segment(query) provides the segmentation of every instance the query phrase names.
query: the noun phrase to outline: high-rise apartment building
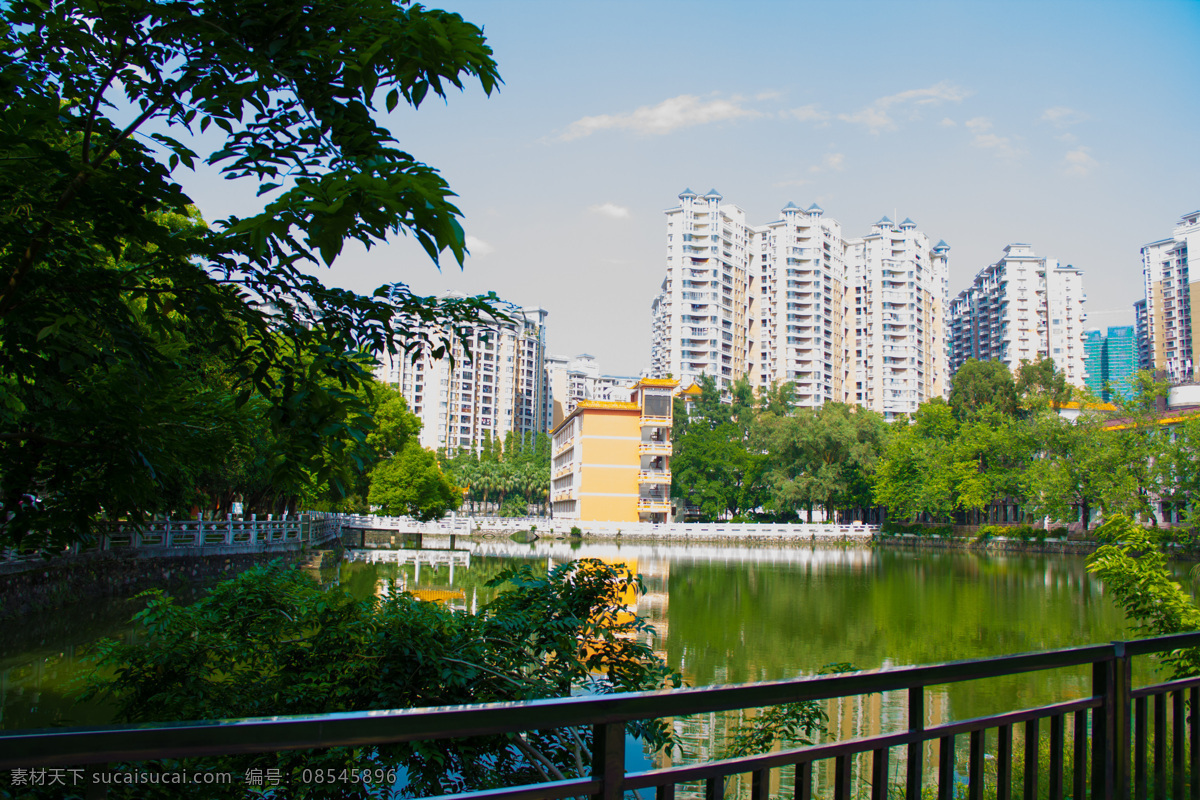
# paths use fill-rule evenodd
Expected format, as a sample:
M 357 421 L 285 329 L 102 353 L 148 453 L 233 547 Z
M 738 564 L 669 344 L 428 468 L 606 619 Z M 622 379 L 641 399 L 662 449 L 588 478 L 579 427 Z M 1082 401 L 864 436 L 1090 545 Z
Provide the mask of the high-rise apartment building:
M 1086 384 L 1098 397 L 1107 402 L 1116 398 L 1131 399 L 1133 394 L 1133 380 L 1138 368 L 1138 349 L 1134 326 L 1108 327 L 1106 335 L 1099 330 L 1087 331 L 1085 344 L 1087 377 Z
M 908 218 L 898 224 L 885 216 L 874 225 L 867 236 L 847 242 L 847 262 L 854 294 L 853 335 L 846 340 L 853 349 L 853 385 L 848 387 L 849 400 L 892 419 L 899 415 L 915 413 L 920 403 L 931 398 L 947 396 L 949 378 L 945 315 L 948 297 L 948 246 L 943 240 L 932 246 L 928 237 Z
M 1135 332 L 1139 370 L 1154 370 L 1153 358 L 1148 331 L 1149 322 L 1146 299 L 1134 302 Z
M 803 210 L 790 202 L 782 209 L 780 220 L 751 229 L 751 273 L 758 285 L 756 355 L 751 351 L 755 368 L 747 373 L 753 385 L 764 386 L 787 382 L 795 384 L 794 399 L 798 406 L 811 407 L 845 399 L 848 370 L 845 350 L 850 332 L 852 310 L 848 303 L 845 246 L 839 223 L 823 216 L 823 211 L 816 203 Z
M 1200 288 L 1195 285 L 1200 279 L 1200 274 L 1193 281 L 1189 268 L 1189 253 L 1200 253 L 1200 210 L 1182 216 L 1172 237 L 1147 244 L 1141 250 L 1145 296 L 1144 304 L 1145 334 L 1140 338 L 1149 354 L 1150 368 L 1165 371 L 1172 380 L 1180 382 L 1193 380 L 1195 362 L 1200 361 L 1200 343 L 1192 333 L 1192 321 L 1200 311 Z
M 512 320 L 473 326 L 464 342 L 455 340 L 447 357 L 434 358 L 426 347 L 413 354 L 382 355 L 375 377 L 399 390 L 410 408 L 423 422 L 419 440 L 424 447 L 453 451 L 470 448 L 478 451 L 486 436 L 502 440 L 510 430 L 521 435 L 548 431 L 549 393 L 545 364 L 546 311 L 539 308 L 519 308 L 510 313 Z
M 661 288 L 652 305 L 653 323 L 651 374 L 660 378 L 671 376 L 686 386 L 703 375 L 711 375 L 723 389 L 753 368 L 753 355 L 757 333 L 754 314 L 756 288 L 749 270 L 750 235 L 743 210 L 731 204 L 722 204 L 722 196 L 714 189 L 701 197 L 687 189 L 679 195 L 679 205 L 667 211 L 667 269 Z
M 1044 356 L 1050 356 L 1071 385 L 1082 386 L 1085 382 L 1083 323 L 1086 319 L 1081 271 L 1069 265 L 1063 267 L 1055 260 L 1037 256 L 1029 244 L 1011 244 L 1004 248 L 1005 257 L 980 271 L 969 288 L 960 293 L 950 306 L 950 370 L 952 375 L 969 359 L 1002 361 L 1015 374 L 1022 362 L 1033 362 Z
M 701 374 L 715 375 L 722 388 L 744 376 L 757 388 L 791 381 L 797 406 L 816 407 L 831 401 L 862 404 L 890 417 L 915 411 L 920 402 L 946 393 L 947 376 L 945 323 L 948 247 L 943 241 L 933 246 L 910 219 L 898 224 L 884 217 L 863 238 L 845 240 L 841 226 L 814 203 L 805 209 L 788 202 L 775 222 L 749 228 L 737 206 L 719 204 L 721 197 L 714 192 L 701 198 L 685 190 L 677 207 L 667 211 L 667 272 L 653 309 L 652 377 L 674 376 L 687 386 Z M 713 220 L 720 220 L 721 237 L 697 239 L 701 232 L 713 237 Z M 747 244 L 743 271 L 743 235 Z
M 545 361 L 552 404 L 550 423 L 551 429 L 556 428 L 574 409 L 580 400 L 610 401 L 628 401 L 632 389 L 639 381 L 638 377 L 615 376 L 601 374 L 598 362 L 594 356 L 584 353 L 570 360 L 563 356 L 549 355 Z

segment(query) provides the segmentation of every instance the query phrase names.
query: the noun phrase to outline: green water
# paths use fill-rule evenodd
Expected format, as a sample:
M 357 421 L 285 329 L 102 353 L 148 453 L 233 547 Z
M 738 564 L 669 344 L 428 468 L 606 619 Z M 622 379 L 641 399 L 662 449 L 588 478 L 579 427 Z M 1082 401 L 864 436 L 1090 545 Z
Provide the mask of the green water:
M 450 605 L 469 610 L 492 596 L 483 583 L 506 566 L 527 561 L 537 567 L 585 556 L 628 562 L 644 576 L 647 591 L 638 608 L 661 631 L 657 648 L 691 685 L 780 679 L 812 674 L 824 664 L 847 661 L 862 669 L 938 662 L 1101 642 L 1129 636 L 1123 617 L 1077 557 L 984 555 L 964 552 L 917 552 L 905 550 L 585 545 L 539 542 L 527 546 L 497 539 L 482 543 L 458 542 L 456 547 L 469 551 L 469 564 L 430 566 L 427 553 L 420 564 L 346 562 L 323 578 L 359 595 L 404 589 L 450 589 L 463 594 Z M 106 722 L 104 707 L 73 705 L 67 684 L 88 644 L 100 637 L 137 635 L 126 620 L 139 607 L 136 600 L 106 600 L 25 619 L 0 631 L 0 726 L 11 729 Z M 1088 682 L 1083 672 L 1060 671 L 948 687 L 930 693 L 930 720 L 971 718 L 1004 707 L 1031 705 L 1087 694 Z M 882 698 L 882 727 L 890 729 L 903 720 L 894 698 Z M 1153 668 L 1144 664 L 1138 674 L 1145 679 Z M 425 546 L 447 547 L 449 543 L 425 541 Z

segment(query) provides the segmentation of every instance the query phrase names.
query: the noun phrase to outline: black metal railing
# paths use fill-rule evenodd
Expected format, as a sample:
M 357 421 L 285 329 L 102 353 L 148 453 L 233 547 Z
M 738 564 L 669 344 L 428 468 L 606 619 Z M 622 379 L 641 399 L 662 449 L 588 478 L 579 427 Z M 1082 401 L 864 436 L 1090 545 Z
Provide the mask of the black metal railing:
M 472 706 L 355 712 L 305 716 L 11 732 L 0 736 L 0 769 L 67 766 L 433 740 L 587 726 L 593 731 L 592 766 L 588 776 L 469 794 L 470 798 L 555 798 L 580 796 L 616 800 L 631 791 L 653 789 L 659 800 L 673 799 L 679 786 L 701 781 L 708 800 L 723 797 L 726 779 L 750 774 L 753 800 L 769 798 L 771 770 L 791 770 L 797 800 L 811 799 L 815 764 L 832 761 L 835 800 L 866 796 L 879 800 L 902 792 L 906 800 L 920 800 L 934 786 L 939 800 L 952 800 L 964 791 L 968 800 L 1010 800 L 1014 795 L 1014 732 L 1024 743 L 1020 796 L 1029 800 L 1043 795 L 1039 782 L 1045 779 L 1048 800 L 1147 798 L 1200 798 L 1200 730 L 1185 709 L 1200 710 L 1200 676 L 1132 689 L 1131 658 L 1200 646 L 1200 632 L 1029 654 L 775 682 Z M 626 723 L 895 691 L 907 692 L 907 727 L 901 731 L 785 749 L 765 754 L 634 772 L 626 770 Z M 926 688 L 1029 672 L 1091 665 L 1091 696 L 926 727 Z M 956 742 L 968 736 L 965 790 L 956 770 Z M 926 743 L 938 751 L 936 775 L 925 775 Z M 869 774 L 860 774 L 854 786 L 853 759 L 869 758 Z M 904 765 L 902 780 L 893 782 L 889 773 L 893 759 Z M 1048 743 L 1048 767 L 1040 769 L 1042 730 Z

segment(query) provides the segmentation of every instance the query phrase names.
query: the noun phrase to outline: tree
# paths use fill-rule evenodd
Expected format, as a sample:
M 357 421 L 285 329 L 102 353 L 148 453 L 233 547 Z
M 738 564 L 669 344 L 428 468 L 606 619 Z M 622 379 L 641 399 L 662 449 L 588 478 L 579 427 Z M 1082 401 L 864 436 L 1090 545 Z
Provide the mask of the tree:
M 749 432 L 754 416 L 753 395 L 741 390 L 732 394 L 730 403 L 724 403 L 712 377 L 700 376 L 701 392 L 688 409 L 678 408 L 674 418 L 671 495 L 687 505 L 698 507 L 701 517 L 712 520 L 733 516 L 758 508 L 763 503 L 762 480 L 763 455 L 748 448 Z
M 438 356 L 464 327 L 497 310 L 495 296 L 441 301 L 414 296 L 403 283 L 382 287 L 369 297 L 327 287 L 306 270 L 333 262 L 348 240 L 370 247 L 396 234 L 411 234 L 435 262 L 445 250 L 461 265 L 466 242 L 450 189 L 438 173 L 401 149 L 373 115 L 459 88 L 473 76 L 489 94 L 500 81 L 482 31 L 456 15 L 397 0 L 299 6 L 293 0 L 174 2 L 162 0 L 20 0 L 0 6 L 0 189 L 11 211 L 0 216 L 0 494 L 9 518 L 1 536 L 50 550 L 87 535 L 100 510 L 137 519 L 157 510 L 186 477 L 188 460 L 219 451 L 226 416 L 261 395 L 263 419 L 288 447 L 272 465 L 272 481 L 293 485 L 330 464 L 319 455 L 331 440 L 353 447 L 370 424 L 355 390 L 370 378 L 357 353 L 407 350 L 424 345 Z M 173 224 L 191 205 L 173 174 L 202 160 L 228 177 L 255 180 L 265 201 L 260 212 L 199 227 Z M 229 354 L 222 380 L 233 403 L 215 406 L 189 394 L 178 379 L 190 365 L 180 357 L 180 337 Z M 213 141 L 192 136 L 210 129 L 222 132 L 210 152 L 198 154 L 187 144 Z M 44 513 L 24 514 L 18 499 L 37 494 Z
M 1023 361 L 1018 369 L 1015 386 L 1016 394 L 1027 406 L 1039 403 L 1049 404 L 1056 411 L 1072 399 L 1073 389 L 1067 384 L 1065 374 L 1056 368 L 1054 360 L 1048 356 L 1042 356 L 1034 362 Z
M 372 472 L 368 497 L 370 505 L 378 507 L 384 514 L 396 516 L 410 516 L 423 522 L 439 518 L 462 505 L 462 491 L 444 475 L 434 452 L 421 447 L 417 440 L 411 438 L 401 451 L 379 464 Z
M 958 487 L 961 480 L 976 469 L 973 461 L 961 462 L 955 446 L 960 428 L 950 406 L 938 399 L 920 405 L 911 424 L 898 420 L 889 428 L 873 480 L 875 503 L 887 507 L 889 519 L 907 519 L 918 513 L 926 513 L 936 518 L 942 518 L 952 513 L 958 506 Z
M 1121 606 L 1139 634 L 1148 636 L 1190 632 L 1200 629 L 1200 610 L 1191 598 L 1173 578 L 1167 567 L 1167 558 L 1162 549 L 1163 539 L 1159 530 L 1145 528 L 1121 514 L 1115 514 L 1096 529 L 1097 538 L 1106 543 L 1088 558 L 1088 569 L 1103 580 L 1105 589 Z M 1200 674 L 1200 649 L 1174 650 L 1163 656 L 1163 661 L 1173 668 L 1174 677 L 1179 678 Z
M 957 419 L 964 420 L 989 404 L 1002 413 L 1010 416 L 1016 414 L 1016 388 L 1011 374 L 1003 362 L 968 359 L 953 376 L 950 404 Z
M 841 403 L 827 403 L 817 409 L 799 410 L 784 418 L 765 413 L 761 419 L 757 442 L 766 455 L 766 480 L 772 486 L 770 503 L 780 511 L 789 512 L 797 508 L 805 508 L 811 520 L 813 504 L 821 505 L 829 518 L 838 509 L 870 505 L 869 475 L 878 456 L 884 425 L 882 418 L 868 410 L 851 408 Z
M 357 602 L 339 588 L 321 591 L 303 571 L 275 565 L 255 568 L 221 584 L 194 605 L 184 607 L 157 592 L 137 618 L 147 631 L 134 644 L 108 640 L 97 646 L 88 696 L 109 698 L 121 722 L 214 719 L 516 701 L 568 696 L 572 690 L 603 693 L 678 687 L 682 682 L 645 641 L 653 629 L 626 604 L 643 590 L 639 579 L 623 566 L 585 560 L 557 566 L 541 577 L 527 567 L 503 571 L 488 585 L 509 587 L 475 614 L 450 610 L 401 593 Z M 378 769 L 408 774 L 399 796 L 424 796 L 579 776 L 587 770 L 591 730 L 559 730 L 377 747 L 297 751 L 190 761 L 187 769 L 217 769 L 242 774 L 252 768 L 281 770 L 284 780 L 270 796 L 284 798 L 396 796 L 389 784 L 321 784 L 301 779 L 301 771 Z M 630 730 L 658 747 L 671 743 L 669 730 L 656 720 Z M 205 786 L 203 797 L 244 797 L 246 788 Z M 148 797 L 152 786 L 138 785 L 136 797 Z

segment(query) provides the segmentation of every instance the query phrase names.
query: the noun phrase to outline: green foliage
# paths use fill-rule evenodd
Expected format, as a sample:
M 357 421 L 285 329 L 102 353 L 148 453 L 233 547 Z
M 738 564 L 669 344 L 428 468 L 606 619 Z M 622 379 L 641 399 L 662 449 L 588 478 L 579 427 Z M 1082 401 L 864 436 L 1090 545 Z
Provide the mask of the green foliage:
M 755 441 L 766 454 L 766 480 L 771 488 L 770 505 L 778 510 L 806 509 L 810 517 L 813 505 L 823 506 L 829 519 L 836 509 L 871 505 L 870 477 L 874 470 L 885 431 L 883 418 L 871 411 L 838 403 L 827 403 L 819 408 L 798 410 L 787 416 L 764 415 L 757 426 Z
M 681 500 L 685 505 L 698 507 L 701 519 L 714 520 L 736 515 L 759 507 L 765 500 L 762 481 L 764 455 L 749 445 L 755 414 L 752 390 L 744 379 L 731 392 L 729 402 L 724 402 L 712 376 L 701 376 L 699 383 L 701 391 L 688 409 L 682 401 L 677 402 L 674 418 L 671 495 Z
M 416 439 L 410 439 L 401 451 L 376 466 L 371 475 L 368 503 L 388 516 L 410 516 L 422 522 L 440 518 L 461 505 L 462 491 L 445 476 L 433 452 L 422 447 Z
M 1167 567 L 1167 557 L 1162 548 L 1162 537 L 1157 529 L 1143 527 L 1125 516 L 1117 513 L 1096 529 L 1096 536 L 1105 543 L 1088 558 L 1088 569 L 1103 580 L 1107 591 L 1124 610 L 1127 617 L 1136 624 L 1135 630 L 1142 635 L 1163 635 L 1200 630 L 1200 612 L 1193 600 L 1172 577 Z M 1200 674 L 1200 650 L 1176 650 L 1162 657 L 1163 662 L 1171 667 L 1176 678 Z
M 1048 356 L 1041 356 L 1034 362 L 1023 361 L 1018 369 L 1015 385 L 1016 393 L 1026 407 L 1036 407 L 1042 405 L 1047 405 L 1056 410 L 1072 400 L 1073 388 L 1067 384 L 1065 374 L 1056 368 L 1054 360 Z
M 456 484 L 466 488 L 466 499 L 471 503 L 472 513 L 493 511 L 501 516 L 525 516 L 529 505 L 545 507 L 548 501 L 550 485 L 550 439 L 545 433 L 518 435 L 510 431 L 504 442 L 494 440 L 485 433 L 480 453 L 464 450 L 459 451 L 445 462 L 446 472 Z
M 157 592 L 138 618 L 146 632 L 135 643 L 101 642 L 93 658 L 95 669 L 85 696 L 108 698 L 121 722 L 232 718 L 513 701 L 569 695 L 573 690 L 600 693 L 679 686 L 681 681 L 644 642 L 653 631 L 625 602 L 643 589 L 637 577 L 624 568 L 587 559 L 559 566 L 540 577 L 527 566 L 503 571 L 488 584 L 510 586 L 474 615 L 415 600 L 407 593 L 357 602 L 337 588 L 323 592 L 301 571 L 270 564 L 222 583 L 195 605 L 183 607 Z M 379 747 L 279 753 L 193 761 L 188 768 L 217 768 L 241 774 L 249 768 L 280 769 L 288 785 L 270 796 L 294 798 L 391 796 L 390 786 L 323 785 L 300 781 L 301 769 L 405 769 L 409 778 L 403 796 L 423 796 L 583 774 L 591 731 L 561 730 Z M 653 720 L 634 731 L 657 747 L 671 744 L 669 730 Z M 244 797 L 244 786 L 233 788 L 204 787 L 204 797 Z
M 957 419 L 965 421 L 988 406 L 1005 415 L 1014 415 L 1017 409 L 1016 386 L 1007 367 L 1001 361 L 979 361 L 975 359 L 968 359 L 953 376 L 950 404 Z
M 298 7 L 287 0 L 205 2 L 19 0 L 0 7 L 0 192 L 9 202 L 0 224 L 0 498 L 11 512 L 25 493 L 42 498 L 42 512 L 9 519 L 3 536 L 50 551 L 83 537 L 100 513 L 135 519 L 209 497 L 198 473 L 220 474 L 226 453 L 276 497 L 293 495 L 309 480 L 340 496 L 353 493 L 339 467 L 354 455 L 371 423 L 359 390 L 369 383 L 370 367 L 359 354 L 427 347 L 441 354 L 461 327 L 497 310 L 495 296 L 440 301 L 413 295 L 403 283 L 381 287 L 368 297 L 327 287 L 310 271 L 333 262 L 348 241 L 369 247 L 397 234 L 413 235 L 435 262 L 447 250 L 460 265 L 467 251 L 452 192 L 437 172 L 403 151 L 374 117 L 404 102 L 414 107 L 474 79 L 490 94 L 500 80 L 481 30 L 454 14 L 390 0 Z M 256 180 L 264 206 L 252 214 L 201 225 L 173 174 L 203 161 L 227 178 Z M 273 448 L 256 448 L 254 435 L 266 430 Z

